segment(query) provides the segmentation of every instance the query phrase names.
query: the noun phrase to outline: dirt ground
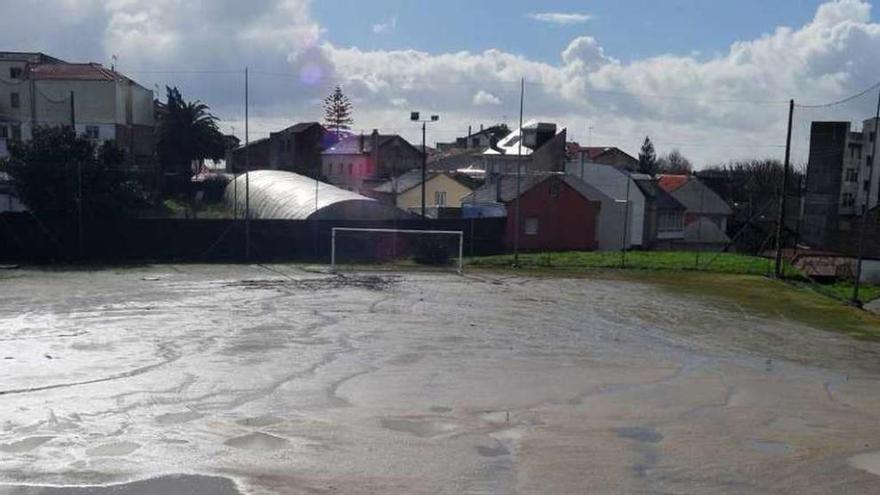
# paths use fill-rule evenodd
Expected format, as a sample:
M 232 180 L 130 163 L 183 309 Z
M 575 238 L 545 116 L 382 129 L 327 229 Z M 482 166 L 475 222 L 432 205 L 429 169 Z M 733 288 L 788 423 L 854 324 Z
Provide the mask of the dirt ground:
M 771 316 L 691 290 L 686 296 L 663 285 L 624 279 L 527 277 L 488 273 L 452 274 L 349 273 L 339 276 L 292 266 L 163 265 L 101 270 L 10 270 L 0 274 L 0 495 L 269 494 L 586 494 L 779 494 L 880 494 L 880 346 L 809 326 L 783 315 Z

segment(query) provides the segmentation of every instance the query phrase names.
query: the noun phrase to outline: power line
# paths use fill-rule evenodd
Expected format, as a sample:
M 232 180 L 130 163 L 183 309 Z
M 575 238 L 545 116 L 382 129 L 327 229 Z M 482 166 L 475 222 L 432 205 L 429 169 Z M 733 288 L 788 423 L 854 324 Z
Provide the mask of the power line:
M 821 104 L 804 105 L 796 104 L 795 106 L 799 108 L 815 109 L 820 108 L 825 108 L 840 105 L 859 98 L 876 89 L 880 88 L 880 81 L 879 81 L 869 87 L 855 94 L 833 102 Z

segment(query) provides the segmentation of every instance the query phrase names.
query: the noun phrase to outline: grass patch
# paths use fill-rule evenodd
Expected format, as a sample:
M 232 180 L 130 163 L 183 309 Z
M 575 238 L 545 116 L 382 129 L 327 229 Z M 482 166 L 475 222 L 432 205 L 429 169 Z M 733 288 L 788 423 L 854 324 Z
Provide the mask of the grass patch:
M 765 317 L 792 320 L 822 330 L 842 333 L 859 340 L 880 342 L 880 316 L 846 305 L 820 294 L 781 281 L 746 275 L 701 273 L 695 272 L 677 274 L 657 272 L 629 273 L 620 272 L 626 278 L 632 277 L 690 297 L 710 297 L 736 304 L 749 313 L 755 313 Z
M 766 275 L 773 272 L 773 260 L 759 257 L 732 253 L 719 253 L 671 251 L 631 251 L 625 255 L 625 269 L 680 271 L 703 271 L 715 273 Z M 556 268 L 573 269 L 624 268 L 621 252 L 584 252 L 572 251 L 553 253 L 522 253 L 519 258 L 519 266 L 526 268 Z M 498 255 L 467 259 L 467 265 L 477 267 L 509 267 L 513 265 L 513 255 Z M 786 264 L 786 275 L 799 276 L 797 270 Z
M 854 284 L 852 280 L 843 280 L 828 284 L 814 284 L 809 287 L 816 291 L 827 296 L 843 301 L 849 301 L 852 299 Z M 860 286 L 859 297 L 863 304 L 880 298 L 880 285 L 863 284 Z

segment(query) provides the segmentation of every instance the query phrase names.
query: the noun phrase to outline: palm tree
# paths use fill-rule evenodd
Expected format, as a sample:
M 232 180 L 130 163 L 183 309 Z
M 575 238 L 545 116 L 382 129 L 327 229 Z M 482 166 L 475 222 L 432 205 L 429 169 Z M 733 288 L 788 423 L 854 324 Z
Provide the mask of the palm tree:
M 179 89 L 167 87 L 167 102 L 156 101 L 157 125 L 157 146 L 160 168 L 160 190 L 166 175 L 171 174 L 185 190 L 196 170 L 192 164 L 208 159 L 217 160 L 224 156 L 225 146 L 224 138 L 217 125 L 217 118 L 211 114 L 208 106 L 197 100 L 188 102 L 184 101 Z

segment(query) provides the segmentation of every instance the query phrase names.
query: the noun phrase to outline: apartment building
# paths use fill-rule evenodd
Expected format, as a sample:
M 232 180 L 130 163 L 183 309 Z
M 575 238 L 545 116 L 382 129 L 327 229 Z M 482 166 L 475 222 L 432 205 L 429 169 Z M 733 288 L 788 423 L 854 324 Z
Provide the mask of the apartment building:
M 154 149 L 154 118 L 153 93 L 129 78 L 98 63 L 69 63 L 39 52 L 0 52 L 0 158 L 8 153 L 8 142 L 14 140 L 30 140 L 34 127 L 41 126 L 75 125 L 76 132 L 99 142 L 113 140 L 128 153 L 133 162 L 144 162 L 152 157 Z

